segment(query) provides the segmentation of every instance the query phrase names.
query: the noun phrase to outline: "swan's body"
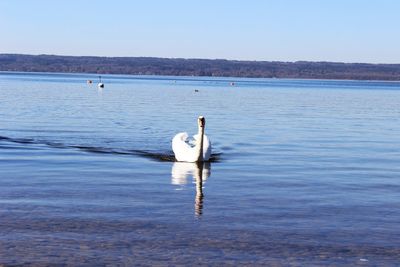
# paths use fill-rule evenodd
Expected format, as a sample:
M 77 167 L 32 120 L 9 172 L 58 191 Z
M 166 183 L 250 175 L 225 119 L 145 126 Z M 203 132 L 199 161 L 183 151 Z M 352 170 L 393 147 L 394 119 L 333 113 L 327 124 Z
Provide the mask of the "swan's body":
M 198 134 L 193 136 L 195 146 L 191 145 L 188 140 L 188 134 L 185 132 L 179 133 L 173 138 L 172 143 L 172 148 L 175 155 L 176 160 L 183 162 L 198 162 L 209 161 L 211 154 L 211 143 L 207 136 L 204 133 L 205 124 L 205 120 L 203 117 L 199 117 L 198 121 L 199 123 L 199 130 Z
M 183 132 L 176 134 L 172 141 L 172 148 L 175 155 L 176 160 L 180 162 L 198 162 L 198 147 L 197 149 L 198 144 L 193 147 L 188 141 L 188 133 Z M 205 134 L 203 137 L 203 161 L 208 161 L 211 155 L 211 143 Z M 193 138 L 196 143 L 198 143 L 198 135 L 194 135 Z

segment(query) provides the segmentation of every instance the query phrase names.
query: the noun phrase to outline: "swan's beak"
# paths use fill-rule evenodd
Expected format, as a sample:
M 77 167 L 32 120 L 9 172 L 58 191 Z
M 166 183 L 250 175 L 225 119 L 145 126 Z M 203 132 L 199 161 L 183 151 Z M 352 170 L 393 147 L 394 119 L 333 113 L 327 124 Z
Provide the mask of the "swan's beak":
M 198 121 L 198 123 L 200 127 L 204 127 L 205 125 L 205 118 L 203 116 L 199 116 Z

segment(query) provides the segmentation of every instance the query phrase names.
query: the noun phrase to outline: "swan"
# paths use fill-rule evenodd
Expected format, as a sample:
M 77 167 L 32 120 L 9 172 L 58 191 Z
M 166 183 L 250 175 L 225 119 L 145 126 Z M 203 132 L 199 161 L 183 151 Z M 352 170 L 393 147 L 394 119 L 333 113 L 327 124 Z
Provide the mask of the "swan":
M 104 88 L 104 83 L 102 83 L 101 78 L 101 76 L 99 76 L 99 79 L 98 88 Z
M 204 134 L 205 126 L 205 119 L 203 116 L 199 116 L 198 121 L 198 134 L 193 136 L 194 142 L 194 147 L 188 140 L 188 133 L 183 132 L 176 134 L 172 141 L 172 148 L 175 155 L 176 160 L 182 162 L 198 162 L 209 161 L 211 154 L 211 143 L 207 136 Z

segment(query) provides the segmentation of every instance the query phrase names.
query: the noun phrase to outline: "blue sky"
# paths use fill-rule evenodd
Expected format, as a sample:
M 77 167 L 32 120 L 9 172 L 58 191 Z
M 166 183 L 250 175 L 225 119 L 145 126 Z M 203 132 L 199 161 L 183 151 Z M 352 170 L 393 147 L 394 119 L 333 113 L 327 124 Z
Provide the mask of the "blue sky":
M 248 60 L 295 61 L 299 60 L 384 63 L 400 63 L 400 1 L 395 0 L 212 0 L 193 1 L 187 0 L 148 0 L 144 1 L 124 0 L 0 0 L 0 53 L 49 54 L 72 55 L 119 56 L 144 56 L 186 58 L 218 58 Z

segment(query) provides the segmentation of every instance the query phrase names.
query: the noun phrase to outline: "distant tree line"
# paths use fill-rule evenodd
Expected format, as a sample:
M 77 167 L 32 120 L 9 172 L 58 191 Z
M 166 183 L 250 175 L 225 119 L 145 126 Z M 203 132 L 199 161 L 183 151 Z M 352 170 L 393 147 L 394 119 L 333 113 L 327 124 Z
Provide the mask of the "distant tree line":
M 355 63 L 315 62 L 300 61 L 296 62 L 260 61 L 245 61 L 214 59 L 194 59 L 139 57 L 107 57 L 39 55 L 0 54 L 0 71 L 45 72 L 86 73 L 111 74 L 152 75 L 200 76 L 239 77 L 270 78 L 294 78 L 317 79 L 343 79 L 366 80 L 400 80 L 400 64 L 377 64 Z

